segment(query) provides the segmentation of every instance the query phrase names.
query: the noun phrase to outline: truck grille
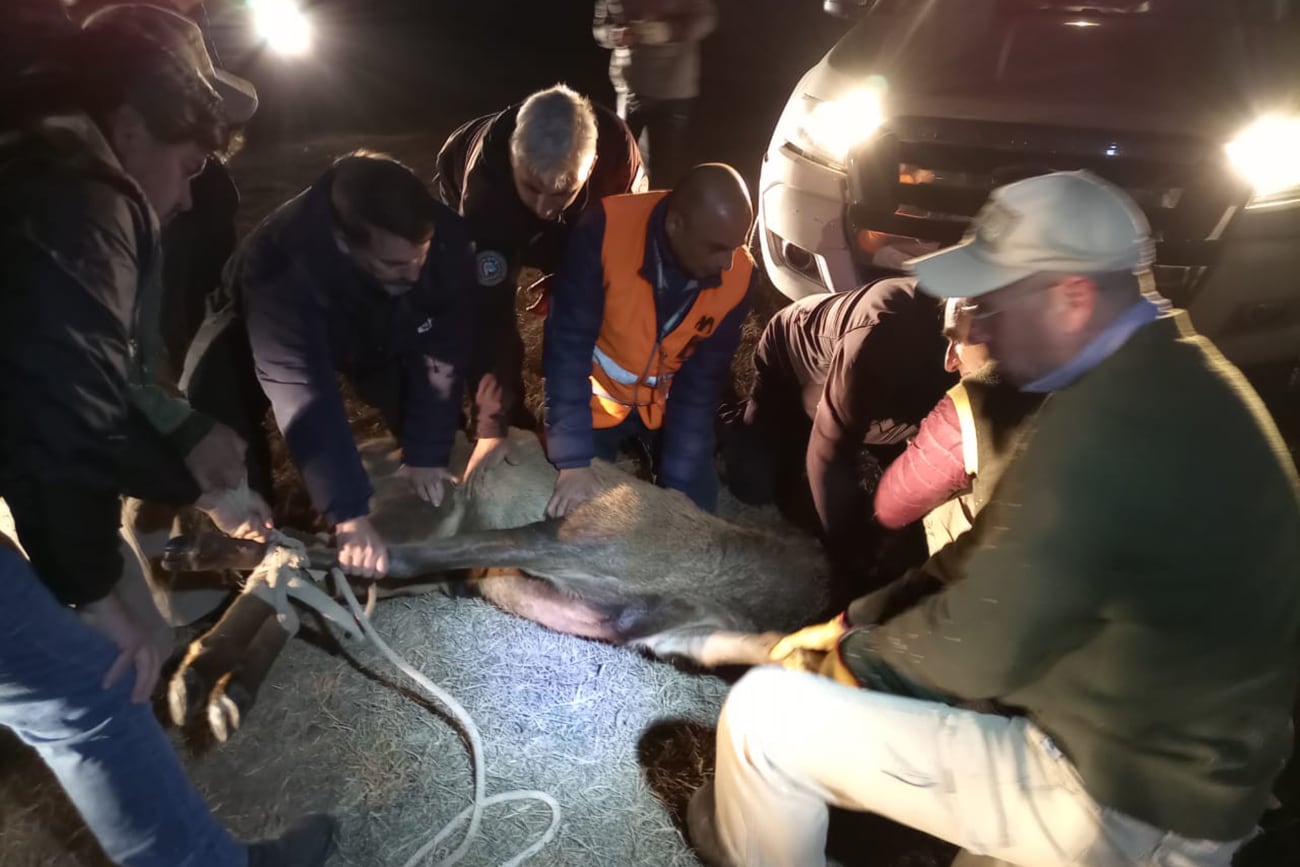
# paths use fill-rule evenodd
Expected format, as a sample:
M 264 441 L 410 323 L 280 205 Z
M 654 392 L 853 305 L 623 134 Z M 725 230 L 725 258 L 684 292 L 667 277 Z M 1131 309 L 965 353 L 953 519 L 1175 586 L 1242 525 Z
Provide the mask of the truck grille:
M 957 241 L 994 187 L 1044 171 L 1087 169 L 1125 189 L 1146 213 L 1156 240 L 1161 265 L 1199 268 L 1213 263 L 1214 246 L 1248 196 L 1248 190 L 1228 168 L 1221 150 L 1193 138 L 986 122 L 905 117 L 892 120 L 887 129 L 851 154 L 849 169 L 850 195 L 849 224 L 855 233 L 866 230 L 949 244 Z

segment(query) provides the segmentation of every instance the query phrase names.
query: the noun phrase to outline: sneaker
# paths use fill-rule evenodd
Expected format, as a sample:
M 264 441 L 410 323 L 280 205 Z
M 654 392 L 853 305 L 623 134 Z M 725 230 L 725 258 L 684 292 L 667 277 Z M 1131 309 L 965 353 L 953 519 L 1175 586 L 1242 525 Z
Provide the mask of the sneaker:
M 338 825 L 336 819 L 324 814 L 310 814 L 300 818 L 293 823 L 276 838 L 248 844 L 248 867 L 322 867 L 334 851 Z

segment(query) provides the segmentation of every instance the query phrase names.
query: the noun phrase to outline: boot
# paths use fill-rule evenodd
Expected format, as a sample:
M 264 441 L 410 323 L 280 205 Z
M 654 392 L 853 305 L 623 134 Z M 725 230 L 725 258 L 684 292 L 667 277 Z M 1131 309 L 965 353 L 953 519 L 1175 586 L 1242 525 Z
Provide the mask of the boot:
M 295 821 L 276 838 L 248 844 L 248 867 L 322 867 L 334 851 L 338 825 L 336 819 L 324 814 L 308 814 Z

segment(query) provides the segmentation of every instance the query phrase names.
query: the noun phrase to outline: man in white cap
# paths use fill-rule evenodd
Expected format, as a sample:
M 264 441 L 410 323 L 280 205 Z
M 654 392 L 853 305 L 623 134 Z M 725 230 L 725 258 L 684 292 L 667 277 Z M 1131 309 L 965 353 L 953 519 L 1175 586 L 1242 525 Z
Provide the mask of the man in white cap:
M 312 816 L 275 841 L 241 844 L 218 823 L 187 779 L 148 702 L 168 647 L 157 639 L 158 614 L 147 594 L 125 579 L 118 541 L 120 495 L 198 505 L 229 531 L 258 536 L 269 523 L 264 503 L 237 509 L 225 495 L 243 479 L 242 440 L 157 385 L 159 223 L 190 206 L 190 178 L 230 144 L 230 116 L 247 109 L 239 83 L 214 71 L 195 24 L 167 9 L 135 5 L 109 8 L 91 17 L 74 40 L 65 91 L 45 94 L 43 111 L 0 135 L 0 256 L 6 275 L 0 297 L 0 494 L 11 508 L 18 539 L 31 561 L 0 540 L 0 721 L 36 750 L 52 770 L 111 861 L 131 867 L 210 865 L 216 867 L 318 867 L 332 849 L 333 822 Z
M 985 344 L 1007 379 L 1023 389 L 1049 393 L 986 507 L 977 516 L 962 558 L 935 558 L 920 571 L 852 604 L 842 617 L 789 636 L 772 650 L 789 668 L 756 668 L 734 687 L 719 720 L 717 780 L 698 791 L 688 813 L 692 839 L 709 864 L 813 866 L 824 864 L 828 805 L 873 812 L 959 845 L 963 864 L 1225 867 L 1255 826 L 1289 750 L 1300 643 L 1300 485 L 1279 433 L 1240 373 L 1178 313 L 1142 294 L 1154 256 L 1146 220 L 1124 193 L 1088 173 L 1038 176 L 997 190 L 962 244 L 912 263 L 926 292 L 971 298 L 974 340 Z M 990 699 L 1015 716 L 964 709 Z

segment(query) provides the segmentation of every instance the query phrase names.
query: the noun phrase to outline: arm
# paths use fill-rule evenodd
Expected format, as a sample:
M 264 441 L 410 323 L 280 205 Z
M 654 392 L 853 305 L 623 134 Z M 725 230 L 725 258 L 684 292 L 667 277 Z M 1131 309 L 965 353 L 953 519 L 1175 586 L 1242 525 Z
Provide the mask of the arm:
M 302 475 L 314 506 L 333 524 L 368 515 L 372 489 L 351 434 L 326 341 L 324 325 L 291 263 L 284 261 L 276 269 L 247 265 L 242 293 L 247 327 L 258 379 L 272 407 L 276 422 Z
M 85 605 L 109 595 L 123 570 L 119 550 L 120 499 L 116 483 L 116 456 L 129 406 L 127 387 L 129 360 L 128 338 L 137 289 L 135 246 L 129 239 L 130 218 L 123 202 L 104 203 L 101 219 L 87 217 L 87 203 L 78 200 L 50 219 L 66 221 L 52 230 L 68 241 L 56 250 L 26 231 L 0 235 L 0 261 L 5 261 L 6 289 L 0 304 L 0 356 L 6 370 L 1 394 L 0 448 L 8 473 L 2 492 L 13 513 L 18 536 L 41 577 L 63 604 Z
M 883 377 L 899 361 L 897 356 L 892 357 L 884 322 L 874 326 L 854 329 L 842 340 L 833 357 L 814 418 L 806 456 L 806 467 L 814 504 L 826 539 L 855 543 L 865 523 L 870 503 L 859 477 L 858 454 L 888 392 Z
M 1075 450 L 1059 448 L 1060 441 L 1027 450 L 1003 479 L 995 499 L 982 511 L 970 536 L 980 537 L 967 562 L 965 577 L 879 627 L 846 636 L 845 656 L 857 677 L 868 686 L 907 684 L 968 700 L 1004 697 L 1040 677 L 1066 654 L 1087 641 L 1103 622 L 1100 604 L 1111 550 L 1106 544 L 1116 520 L 1126 524 L 1129 519 L 1095 507 L 1099 502 L 1124 503 L 1125 493 L 1097 491 L 1095 468 Z
M 756 275 L 751 281 L 745 298 L 726 315 L 715 332 L 707 339 L 700 342 L 674 378 L 666 409 L 660 474 L 666 487 L 682 487 L 713 452 L 715 420 L 723 386 L 731 375 L 731 364 L 740 342 L 742 326 L 750 308 L 750 302 L 757 279 Z
M 589 466 L 593 454 L 590 374 L 593 351 L 599 334 L 604 312 L 604 278 L 600 252 L 605 227 L 604 210 L 592 209 L 575 228 L 550 301 L 550 309 L 544 326 L 543 369 L 545 380 L 545 418 L 548 458 L 560 470 Z
M 476 320 L 476 340 L 472 375 L 479 378 L 474 398 L 475 428 L 478 439 L 506 437 L 511 419 L 523 396 L 516 391 L 521 386 L 524 351 L 515 311 L 513 273 L 502 285 L 494 287 L 474 287 L 481 299 L 472 313 Z
M 969 477 L 963 458 L 963 440 L 961 427 L 952 398 L 946 395 L 922 422 L 917 435 L 902 454 L 886 470 L 876 491 L 874 506 L 877 519 L 882 526 L 891 529 L 899 529 L 921 518 L 969 486 Z

